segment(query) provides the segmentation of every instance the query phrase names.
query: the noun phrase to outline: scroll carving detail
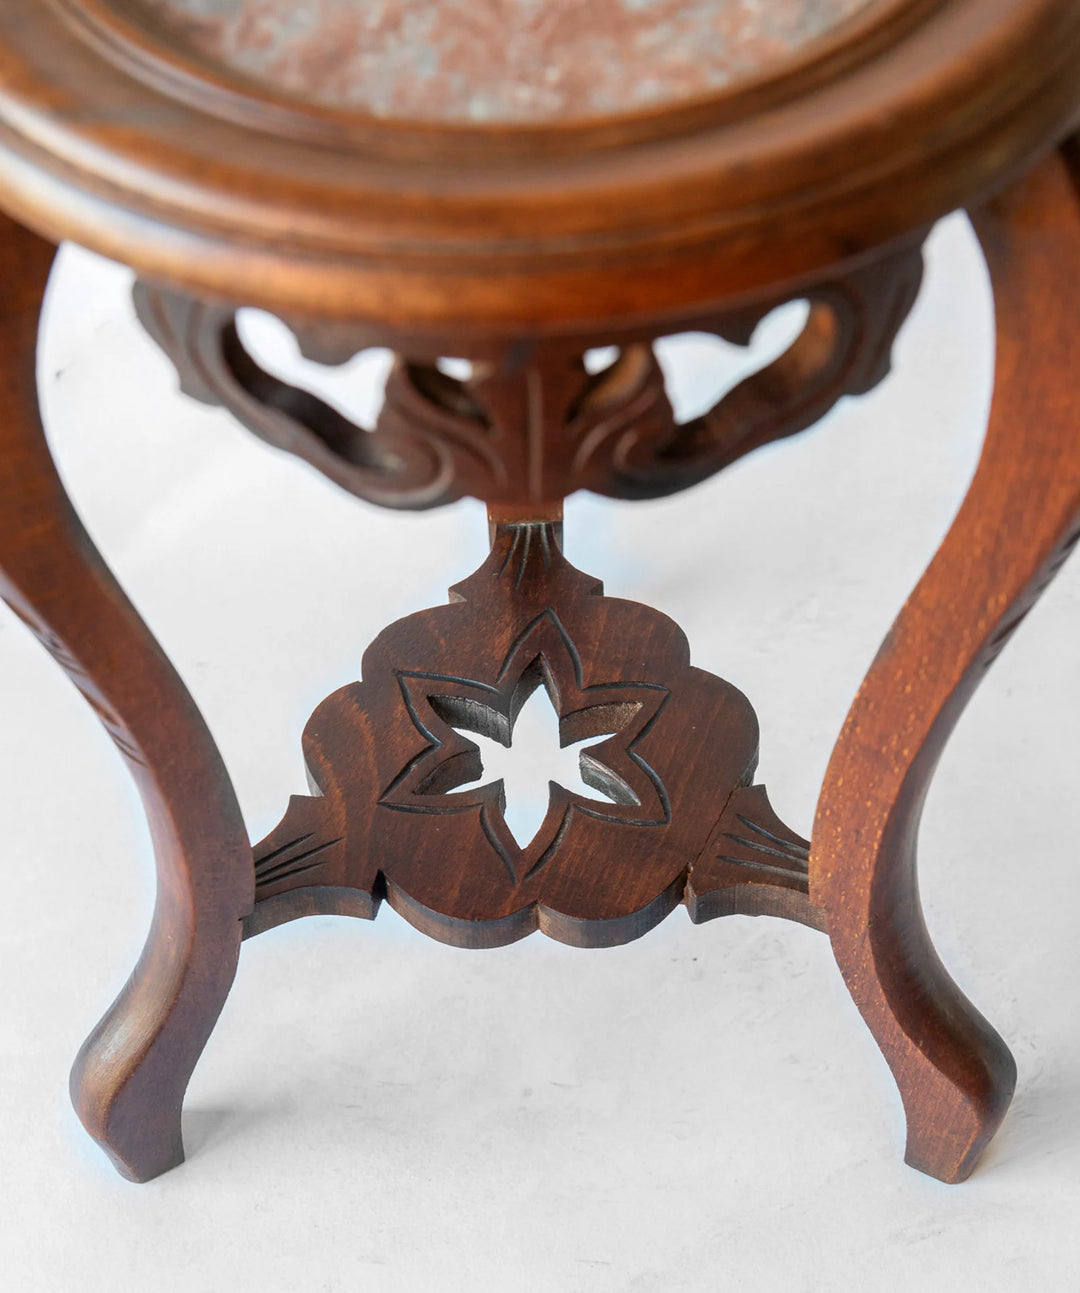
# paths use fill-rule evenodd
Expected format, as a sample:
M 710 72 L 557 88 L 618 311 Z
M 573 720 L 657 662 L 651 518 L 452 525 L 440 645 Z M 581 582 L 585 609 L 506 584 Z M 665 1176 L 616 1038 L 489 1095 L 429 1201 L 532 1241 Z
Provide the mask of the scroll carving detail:
M 233 307 L 205 303 L 139 282 L 135 294 L 140 320 L 177 367 L 184 392 L 206 403 L 222 405 L 265 441 L 305 459 L 345 489 L 372 502 L 395 508 L 427 509 L 469 494 L 504 507 L 553 503 L 581 488 L 620 498 L 655 498 L 695 485 L 751 451 L 814 425 L 844 396 L 866 393 L 888 374 L 894 340 L 914 301 L 922 279 L 922 251 L 917 245 L 806 290 L 810 311 L 802 332 L 780 357 L 737 384 L 703 415 L 681 423 L 676 418 L 652 344 L 656 336 L 622 338 L 615 360 L 598 374 L 585 370 L 586 340 L 564 338 L 510 343 L 481 353 L 467 379 L 447 375 L 435 363 L 440 353 L 461 350 L 459 340 L 395 342 L 404 351 L 389 376 L 382 410 L 373 428 L 360 427 L 319 398 L 266 372 L 242 345 Z M 366 330 L 327 323 L 292 325 L 303 354 L 320 362 L 340 364 L 383 339 Z M 693 328 L 748 346 L 759 323 L 786 299 L 775 299 L 694 322 Z

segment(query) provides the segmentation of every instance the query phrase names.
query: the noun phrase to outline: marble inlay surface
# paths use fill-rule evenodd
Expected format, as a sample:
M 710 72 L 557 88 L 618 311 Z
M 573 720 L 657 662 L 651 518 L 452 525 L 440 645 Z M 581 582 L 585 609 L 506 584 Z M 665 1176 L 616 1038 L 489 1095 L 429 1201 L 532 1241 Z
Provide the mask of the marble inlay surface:
M 169 28 L 175 43 L 268 85 L 323 104 L 369 111 L 381 116 L 464 122 L 539 121 L 637 111 L 718 90 L 796 51 L 868 5 L 870 0 L 373 0 L 113 0 L 121 12 L 149 11 Z

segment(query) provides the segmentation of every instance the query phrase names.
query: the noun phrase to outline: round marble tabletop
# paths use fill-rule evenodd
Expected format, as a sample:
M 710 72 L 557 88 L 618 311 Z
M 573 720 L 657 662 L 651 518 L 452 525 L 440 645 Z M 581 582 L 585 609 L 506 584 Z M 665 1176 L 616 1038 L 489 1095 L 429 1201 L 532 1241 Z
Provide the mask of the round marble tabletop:
M 372 113 L 379 117 L 451 123 L 521 123 L 596 118 L 664 107 L 719 91 L 799 52 L 871 4 L 875 0 L 425 0 L 109 0 L 124 18 L 153 25 L 170 46 L 261 84 L 317 104 Z

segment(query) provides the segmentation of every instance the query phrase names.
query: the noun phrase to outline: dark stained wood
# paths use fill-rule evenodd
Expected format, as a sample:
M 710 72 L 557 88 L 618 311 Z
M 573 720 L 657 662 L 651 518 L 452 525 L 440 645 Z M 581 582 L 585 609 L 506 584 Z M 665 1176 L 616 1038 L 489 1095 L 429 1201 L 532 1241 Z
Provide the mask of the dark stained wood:
M 687 879 L 686 902 L 693 922 L 700 923 L 728 914 L 771 915 L 794 920 L 820 930 L 825 930 L 826 913 L 809 901 L 809 842 L 796 834 L 777 817 L 763 785 L 739 786 L 728 800 L 709 841 Z
M 79 1118 L 125 1176 L 145 1181 L 182 1161 L 181 1105 L 188 1080 L 233 981 L 243 918 L 252 906 L 251 854 L 240 813 L 216 748 L 187 691 L 97 553 L 69 503 L 52 463 L 39 420 L 35 368 L 38 315 L 55 248 L 0 216 L 0 594 L 69 676 L 103 724 L 132 774 L 145 805 L 158 863 L 158 897 L 146 948 L 128 984 L 82 1048 L 72 1075 L 72 1093 Z
M 811 896 L 825 911 L 839 966 L 899 1085 L 908 1121 L 907 1162 L 947 1182 L 967 1177 L 1006 1112 L 1015 1082 L 1015 1065 L 1004 1043 L 954 984 L 934 951 L 921 913 L 916 872 L 916 842 L 922 807 L 939 755 L 966 702 L 1036 599 L 1080 540 L 1080 339 L 1076 308 L 1080 269 L 1080 199 L 1062 159 L 1056 157 L 1001 199 L 972 214 L 993 275 L 998 325 L 997 383 L 989 429 L 976 477 L 944 543 L 890 631 L 848 715 L 825 779 L 814 827 L 810 874 Z
M 552 341 L 512 340 L 477 350 L 470 378 L 451 378 L 435 366 L 439 355 L 474 356 L 453 334 L 395 339 L 405 350 L 388 379 L 383 408 L 374 429 L 358 427 L 317 397 L 267 374 L 242 346 L 233 310 L 138 283 L 134 295 L 142 324 L 176 365 L 184 392 L 203 402 L 222 405 L 265 441 L 307 460 L 339 485 L 370 501 L 399 508 L 431 508 L 470 493 L 494 505 L 535 507 L 560 500 L 581 488 L 622 498 L 655 498 L 695 484 L 755 449 L 815 425 L 843 395 L 866 393 L 889 373 L 892 344 L 917 295 L 923 272 L 919 242 L 861 268 L 838 274 L 805 289 L 811 310 L 803 331 L 781 356 L 725 393 L 712 410 L 683 424 L 677 423 L 652 346 L 657 331 Z M 305 355 L 342 364 L 374 342 L 391 340 L 365 327 L 293 324 Z M 735 344 L 748 345 L 759 323 L 786 298 L 775 298 L 708 318 L 685 321 L 681 329 L 711 332 Z M 587 374 L 583 353 L 599 340 L 621 346 L 616 359 L 601 373 Z
M 574 945 L 602 946 L 640 936 L 683 900 L 696 922 L 731 913 L 776 914 L 828 929 L 844 978 L 895 1073 L 909 1118 L 908 1161 L 948 1181 L 967 1175 L 1005 1112 L 1015 1076 L 1009 1052 L 940 966 L 919 911 L 914 850 L 921 805 L 938 754 L 969 693 L 1080 536 L 1076 286 L 1080 279 L 1080 200 L 1060 156 L 977 218 L 999 297 L 998 393 L 981 467 L 948 539 L 896 623 L 851 711 L 825 780 L 809 853 L 753 783 L 758 723 L 741 692 L 691 665 L 683 633 L 658 611 L 612 598 L 565 561 L 558 542 L 562 498 L 580 487 L 631 499 L 671 493 L 818 419 L 842 396 L 867 390 L 886 372 L 891 345 L 919 287 L 922 237 L 938 215 L 982 201 L 1056 146 L 1080 122 L 1080 7 L 1075 0 L 874 0 L 820 41 L 725 88 L 645 111 L 485 126 L 383 119 L 236 71 L 250 50 L 220 60 L 147 19 L 146 0 L 12 0 L 0 5 L 0 207 L 53 241 L 67 236 L 135 267 L 140 315 L 196 397 L 225 406 L 263 438 L 306 459 L 355 494 L 392 507 L 428 507 L 470 493 L 490 503 L 492 557 L 441 606 L 391 625 L 365 654 L 362 680 L 333 694 L 313 714 L 303 740 L 314 793 L 293 798 L 281 823 L 252 854 L 222 762 L 188 693 L 104 566 L 68 505 L 41 434 L 33 375 L 37 319 L 52 248 L 4 220 L 0 232 L 0 589 L 74 681 L 127 759 L 145 801 L 158 855 L 159 899 L 147 947 L 133 977 L 76 1062 L 72 1091 L 82 1120 L 127 1175 L 145 1180 L 179 1161 L 182 1092 L 231 983 L 240 936 L 319 910 L 373 918 L 383 897 L 433 936 L 466 946 L 497 946 L 539 929 Z M 547 687 L 567 741 L 606 736 L 582 765 L 604 801 L 553 788 L 547 820 L 526 848 L 508 834 L 498 785 L 463 790 L 479 763 L 469 731 L 507 742 L 526 694 Z M 769 308 L 803 296 L 812 302 L 808 324 L 789 352 L 690 423 L 677 426 L 651 343 L 693 327 L 744 343 Z M 291 324 L 305 355 L 341 363 L 367 345 L 389 345 L 399 356 L 377 426 L 364 429 L 262 371 L 238 341 L 236 302 L 265 307 Z M 620 348 L 612 366 L 589 377 L 583 352 L 604 343 Z M 467 381 L 439 371 L 446 354 L 474 362 Z
M 248 301 L 283 316 L 312 313 L 408 328 L 457 329 L 463 337 L 586 332 L 683 316 L 788 291 L 845 262 L 864 260 L 1025 168 L 1075 125 L 1080 81 L 1080 9 L 1073 0 L 879 0 L 795 66 L 782 58 L 751 80 L 688 104 L 589 123 L 439 126 L 332 110 L 209 68 L 109 17 L 102 0 L 10 0 L 0 7 L 0 205 L 53 240 L 66 236 L 134 266 L 145 279 L 227 302 Z
M 817 924 L 807 901 L 805 845 L 775 818 L 761 790 L 745 791 L 757 762 L 757 722 L 747 700 L 731 685 L 690 665 L 687 639 L 668 618 L 646 606 L 603 596 L 600 583 L 576 570 L 562 556 L 555 522 L 496 526 L 491 556 L 476 574 L 452 590 L 451 605 L 414 614 L 385 630 L 363 656 L 363 681 L 341 689 L 319 706 L 304 732 L 305 758 L 316 797 L 294 797 L 281 824 L 256 848 L 257 906 L 246 927 L 249 934 L 317 910 L 373 917 L 383 896 L 419 929 L 455 945 L 490 948 L 537 930 L 578 946 L 607 946 L 640 937 L 687 895 L 696 921 L 724 913 L 712 889 L 748 886 L 733 911 L 782 913 Z M 611 734 L 582 753 L 582 780 L 611 799 L 585 798 L 552 783 L 548 814 L 533 841 L 521 848 L 505 826 L 502 782 L 457 791 L 482 774 L 478 748 L 464 733 L 472 730 L 509 746 L 516 715 L 533 689 L 545 686 L 560 718 L 562 744 Z M 717 861 L 718 831 L 733 828 L 759 839 L 759 852 L 729 843 L 741 858 Z M 781 877 L 772 863 L 778 846 L 792 850 L 797 858 Z

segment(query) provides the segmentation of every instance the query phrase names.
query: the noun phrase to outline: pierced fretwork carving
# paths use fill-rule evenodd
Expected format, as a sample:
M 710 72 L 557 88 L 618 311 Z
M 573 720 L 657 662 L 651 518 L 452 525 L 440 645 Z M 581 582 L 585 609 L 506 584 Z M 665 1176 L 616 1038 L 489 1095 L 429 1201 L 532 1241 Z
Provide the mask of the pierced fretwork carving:
M 451 604 L 410 616 L 385 630 L 364 655 L 361 681 L 341 688 L 318 707 L 305 729 L 303 746 L 314 795 L 294 797 L 281 824 L 255 849 L 257 904 L 246 933 L 320 910 L 373 917 L 383 896 L 416 926 L 447 942 L 488 947 L 515 940 L 537 929 L 574 945 L 603 946 L 638 938 L 685 899 L 696 921 L 731 912 L 774 913 L 817 924 L 807 896 L 805 845 L 774 817 L 760 788 L 749 790 L 757 760 L 757 721 L 746 698 L 728 683 L 690 665 L 686 638 L 674 623 L 650 607 L 603 596 L 600 583 L 570 566 L 560 549 L 554 524 L 498 525 L 491 555 L 478 572 L 453 590 Z M 506 826 L 502 782 L 469 785 L 482 776 L 478 749 L 468 731 L 510 745 L 516 717 L 530 693 L 543 685 L 558 715 L 561 744 L 603 737 L 581 752 L 581 779 L 606 797 L 594 798 L 551 783 L 547 816 L 533 840 L 521 847 Z M 734 900 L 727 891 L 741 884 L 745 895 Z M 753 836 L 758 852 L 740 841 Z
M 680 426 L 666 443 L 625 441 L 612 456 L 618 468 L 613 488 L 587 487 L 622 497 L 643 498 L 672 493 L 706 479 L 751 451 L 814 426 L 843 396 L 869 393 L 890 371 L 893 344 L 918 295 L 923 275 L 922 247 L 912 247 L 806 290 L 810 311 L 804 328 L 789 348 L 772 363 L 739 383 L 704 415 Z M 748 345 L 762 319 L 784 301 L 775 301 L 719 317 L 703 328 L 735 344 Z
M 552 503 L 582 488 L 627 499 L 661 496 L 695 484 L 754 449 L 812 426 L 843 396 L 867 392 L 888 373 L 893 342 L 916 297 L 922 274 L 921 249 L 913 247 L 805 290 L 811 309 L 805 327 L 786 353 L 727 392 L 710 411 L 683 424 L 677 423 L 651 343 L 659 335 L 609 338 L 620 346 L 616 360 L 600 373 L 588 374 L 582 355 L 605 338 L 522 341 L 479 350 L 469 378 L 451 377 L 435 366 L 440 350 L 459 352 L 469 344 L 456 339 L 392 342 L 412 349 L 393 369 L 375 428 L 360 428 L 320 399 L 265 372 L 241 344 L 232 307 L 210 305 L 140 283 L 134 292 L 140 320 L 176 365 L 184 391 L 203 402 L 221 404 L 261 438 L 310 462 L 341 486 L 370 501 L 398 508 L 427 508 L 470 494 L 497 505 Z M 382 340 L 369 328 L 293 323 L 303 354 L 320 362 L 339 364 Z M 686 325 L 747 346 L 758 324 L 787 298 L 781 297 Z
M 481 429 L 472 437 L 465 419 L 443 420 L 430 427 L 419 421 L 400 420 L 372 431 L 358 426 L 312 393 L 285 383 L 264 370 L 245 349 L 236 326 L 235 309 L 214 305 L 137 283 L 134 294 L 139 321 L 178 368 L 182 392 L 204 403 L 224 407 L 260 438 L 309 462 L 340 486 L 365 499 L 389 507 L 421 509 L 452 501 L 467 492 L 458 465 L 459 456 L 483 458 Z

